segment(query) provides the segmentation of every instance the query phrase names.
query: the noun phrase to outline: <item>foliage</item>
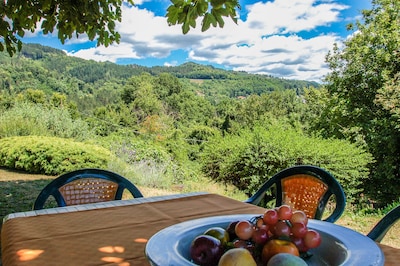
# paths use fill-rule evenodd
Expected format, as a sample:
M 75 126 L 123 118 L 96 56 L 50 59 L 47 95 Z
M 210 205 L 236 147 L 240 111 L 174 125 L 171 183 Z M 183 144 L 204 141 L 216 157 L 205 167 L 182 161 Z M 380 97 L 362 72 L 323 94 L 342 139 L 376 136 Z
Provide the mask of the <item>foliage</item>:
M 222 28 L 224 25 L 224 21 L 222 17 L 230 17 L 237 24 L 236 8 L 239 8 L 239 1 L 235 0 L 191 0 L 187 1 L 181 0 L 171 0 L 172 3 L 167 10 L 168 23 L 171 25 L 182 24 L 182 31 L 185 35 L 190 29 L 190 27 L 195 28 L 196 26 L 196 21 L 198 17 L 203 17 L 201 30 L 205 31 L 210 28 L 211 24 L 214 27 L 218 26 Z
M 80 111 L 85 111 L 112 104 L 119 104 L 121 97 L 121 92 L 133 76 L 139 76 L 147 72 L 156 80 L 151 80 L 154 92 L 159 100 L 172 99 L 186 89 L 199 95 L 203 95 L 206 100 L 214 103 L 223 97 L 235 98 L 241 96 L 246 97 L 251 94 L 259 95 L 277 90 L 295 90 L 300 92 L 303 87 L 318 87 L 319 85 L 313 82 L 275 78 L 270 76 L 249 74 L 244 72 L 228 71 L 209 66 L 205 66 L 193 63 L 186 63 L 179 66 L 169 67 L 147 67 L 135 65 L 119 65 L 108 62 L 97 62 L 69 56 L 59 50 L 36 44 L 25 44 L 20 52 L 11 58 L 5 53 L 0 53 L 0 90 L 12 95 L 23 92 L 28 89 L 41 90 L 48 96 L 56 92 L 66 95 L 69 101 L 75 103 Z
M 74 140 L 54 137 L 32 136 L 23 136 L 19 137 L 9 137 L 0 139 L 0 166 L 14 169 L 23 170 L 32 173 L 38 173 L 50 175 L 58 175 L 62 173 L 82 168 L 107 168 L 108 163 L 112 157 L 111 153 L 106 149 L 96 145 L 73 141 Z
M 111 144 L 111 149 L 118 159 L 118 160 L 123 162 L 123 167 L 119 166 L 118 168 L 118 172 L 126 172 L 125 176 L 133 175 L 134 178 L 138 184 L 148 187 L 161 188 L 170 188 L 175 185 L 181 185 L 186 180 L 196 180 L 196 174 L 188 168 L 186 164 L 183 164 L 183 159 L 178 156 L 174 156 L 174 152 L 167 149 L 161 145 L 145 139 L 139 138 L 128 139 L 114 140 Z M 175 142 L 172 141 L 168 141 L 169 147 Z M 113 161 L 110 163 L 114 163 L 117 161 Z
M 400 53 L 400 2 L 393 0 L 374 0 L 372 9 L 363 11 L 364 23 L 358 23 L 348 27 L 357 29 L 352 38 L 346 41 L 342 50 L 337 45 L 327 57 L 331 72 L 327 77 L 326 87 L 329 93 L 328 103 L 318 122 L 321 126 L 320 128 L 322 136 L 329 137 L 345 138 L 368 148 L 369 152 L 374 156 L 375 161 L 370 167 L 372 176 L 366 186 L 366 191 L 369 197 L 377 201 L 379 207 L 398 199 L 400 187 L 399 179 L 400 175 L 400 141 L 398 113 L 399 107 L 397 99 L 399 93 Z
M 54 136 L 66 138 L 73 138 L 81 140 L 87 139 L 93 137 L 87 123 L 79 119 L 73 119 L 67 109 L 61 108 L 53 108 L 47 107 L 41 104 L 37 104 L 22 102 L 17 102 L 12 107 L 1 112 L 0 117 L 0 137 L 36 135 L 47 136 Z
M 354 202 L 356 198 L 363 190 L 363 186 L 368 174 L 367 164 L 371 162 L 371 155 L 346 141 L 308 137 L 288 126 L 272 125 L 267 128 L 255 127 L 254 130 L 244 129 L 236 134 L 223 137 L 216 137 L 205 144 L 202 160 L 204 172 L 215 180 L 232 184 L 251 195 L 271 176 L 281 170 L 299 163 L 319 166 L 329 171 L 336 177 L 343 187 L 350 202 Z
M 247 183 L 254 190 L 266 177 L 287 166 L 295 164 L 301 159 L 304 163 L 319 165 L 331 171 L 345 184 L 348 195 L 351 201 L 362 192 L 370 198 L 360 197 L 360 202 L 371 200 L 371 187 L 369 183 L 369 173 L 374 168 L 366 169 L 366 162 L 373 166 L 375 162 L 363 151 L 370 148 L 360 126 L 352 124 L 351 119 L 345 121 L 339 114 L 349 111 L 345 107 L 346 100 L 330 92 L 328 82 L 325 88 L 303 81 L 278 79 L 262 75 L 254 75 L 190 63 L 175 67 L 162 67 L 120 66 L 109 63 L 98 63 L 70 57 L 55 49 L 30 44 L 24 46 L 21 52 L 11 58 L 4 53 L 0 53 L 0 74 L 5 78 L 0 81 L 0 118 L 7 117 L 7 136 L 28 135 L 44 135 L 87 140 L 109 148 L 121 158 L 108 162 L 119 172 L 132 173 L 134 179 L 150 186 L 159 185 L 165 187 L 178 185 L 185 181 L 199 182 L 206 173 L 211 180 L 236 179 L 243 175 L 245 185 L 239 183 L 238 187 L 250 193 Z M 380 103 L 387 108 L 395 104 L 396 80 L 386 83 L 390 89 L 384 92 L 380 90 Z M 118 148 L 124 145 L 138 157 L 134 160 Z M 345 135 L 356 144 L 350 145 L 348 141 L 341 142 L 336 139 Z M 399 120 L 393 111 L 392 121 Z M 340 103 L 336 106 L 330 105 L 336 101 Z M 200 172 L 201 166 L 206 172 Z
M 26 31 L 34 32 L 39 26 L 45 35 L 57 30 L 59 40 L 63 43 L 74 36 L 78 37 L 85 32 L 90 40 L 97 39 L 97 45 L 103 45 L 107 46 L 115 42 L 119 43 L 120 39 L 120 34 L 115 30 L 116 22 L 121 22 L 122 12 L 121 8 L 125 1 L 133 6 L 134 0 L 100 0 L 87 2 L 54 0 L 43 0 L 41 1 L 4 1 L 0 2 L 0 14 L 2 18 L 0 22 L 0 51 L 6 49 L 10 56 L 22 48 L 22 41 L 19 39 L 24 36 Z M 167 11 L 167 21 L 169 25 L 182 24 L 182 30 L 185 35 L 189 31 L 190 27 L 196 27 L 196 19 L 199 17 L 204 17 L 202 23 L 202 31 L 206 31 L 211 25 L 223 27 L 224 23 L 223 17 L 229 17 L 235 22 L 237 22 L 236 13 L 236 9 L 240 8 L 238 0 L 173 0 Z
M 115 21 L 121 21 L 121 0 L 106 0 L 86 2 L 67 2 L 59 0 L 49 0 L 45 1 L 18 1 L 5 1 L 0 3 L 0 8 L 2 20 L 0 24 L 0 35 L 3 40 L 0 44 L 0 50 L 3 51 L 5 47 L 9 54 L 12 55 L 16 52 L 16 44 L 19 51 L 22 45 L 21 40 L 17 37 L 23 37 L 26 31 L 35 32 L 37 25 L 41 21 L 41 28 L 44 34 L 52 33 L 56 28 L 58 33 L 58 37 L 63 44 L 66 39 L 70 39 L 74 34 L 77 38 L 80 34 L 86 33 L 90 40 L 97 38 L 98 45 L 103 44 L 107 46 L 115 41 L 119 43 L 120 35 L 115 30 Z M 127 2 L 133 4 L 133 0 L 127 0 Z

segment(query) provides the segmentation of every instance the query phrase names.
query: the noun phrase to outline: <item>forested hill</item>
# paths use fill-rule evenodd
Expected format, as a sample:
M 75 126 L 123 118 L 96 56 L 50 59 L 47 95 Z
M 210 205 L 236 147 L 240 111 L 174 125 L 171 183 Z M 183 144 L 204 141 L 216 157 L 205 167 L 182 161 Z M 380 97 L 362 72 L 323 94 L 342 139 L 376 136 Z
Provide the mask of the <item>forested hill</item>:
M 158 66 L 154 67 L 148 67 L 136 65 L 120 65 L 108 62 L 97 62 L 69 56 L 64 52 L 60 50 L 36 44 L 24 44 L 21 52 L 10 58 L 7 53 L 0 53 L 0 72 L 1 78 L 0 89 L 11 89 L 15 92 L 22 91 L 29 88 L 43 90 L 49 92 L 55 91 L 66 94 L 85 93 L 107 84 L 111 86 L 124 84 L 130 77 L 146 72 L 155 75 L 162 73 L 169 73 L 180 79 L 190 79 L 201 88 L 202 92 L 208 95 L 220 94 L 230 97 L 247 96 L 251 94 L 260 94 L 270 91 L 286 89 L 293 89 L 297 90 L 312 86 L 317 88 L 319 83 L 304 81 L 282 79 L 264 75 L 258 75 L 242 72 L 222 70 L 208 65 L 202 65 L 190 62 L 179 66 L 171 67 Z

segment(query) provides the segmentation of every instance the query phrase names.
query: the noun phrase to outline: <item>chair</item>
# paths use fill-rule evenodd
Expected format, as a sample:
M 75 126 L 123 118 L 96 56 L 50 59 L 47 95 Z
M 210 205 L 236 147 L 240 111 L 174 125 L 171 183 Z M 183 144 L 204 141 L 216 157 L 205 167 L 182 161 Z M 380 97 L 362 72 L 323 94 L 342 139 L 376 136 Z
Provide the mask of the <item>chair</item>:
M 121 200 L 124 189 L 128 190 L 135 198 L 144 197 L 137 187 L 128 180 L 116 173 L 100 169 L 92 169 L 82 169 L 66 173 L 58 177 L 49 183 L 39 194 L 35 201 L 33 208 L 35 210 L 43 209 L 45 203 L 51 195 L 54 197 L 57 203 L 58 207 L 83 204 L 115 200 Z
M 400 205 L 390 211 L 380 220 L 378 222 L 371 230 L 367 235 L 370 238 L 376 242 L 381 242 L 384 237 L 389 230 L 400 218 Z
M 335 222 L 342 214 L 345 208 L 346 202 L 345 195 L 341 186 L 337 181 L 330 173 L 323 169 L 315 166 L 307 165 L 299 165 L 282 170 L 266 181 L 256 193 L 248 199 L 244 201 L 255 205 L 259 205 L 266 199 L 268 191 L 275 191 L 275 206 L 286 204 L 295 209 L 304 211 L 309 218 L 321 220 L 325 208 L 331 196 L 335 196 L 336 205 L 334 211 L 323 221 L 331 222 Z

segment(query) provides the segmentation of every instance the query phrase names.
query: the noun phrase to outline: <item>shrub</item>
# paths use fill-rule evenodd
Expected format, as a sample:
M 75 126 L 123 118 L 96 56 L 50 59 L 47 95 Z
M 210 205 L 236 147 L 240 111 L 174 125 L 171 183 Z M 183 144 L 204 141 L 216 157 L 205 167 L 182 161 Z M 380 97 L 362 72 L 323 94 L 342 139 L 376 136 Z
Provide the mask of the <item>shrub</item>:
M 184 167 L 177 161 L 161 146 L 136 138 L 136 139 L 129 141 L 114 142 L 111 147 L 111 149 L 117 157 L 119 162 L 123 163 L 126 169 L 119 169 L 119 172 L 124 173 L 124 176 L 129 176 L 133 175 L 132 179 L 139 184 L 147 187 L 168 188 L 175 184 L 181 184 L 188 174 L 186 174 Z
M 14 169 L 23 170 L 32 173 L 37 173 L 51 175 L 58 175 L 62 173 L 82 168 L 107 168 L 107 164 L 112 158 L 111 152 L 102 147 L 96 145 L 73 141 L 74 140 L 53 137 L 33 136 L 20 136 L 16 137 L 11 137 L 0 139 L 0 166 Z
M 23 103 L 17 103 L 11 108 L 4 111 L 0 116 L 0 137 L 23 136 L 31 135 L 50 136 L 65 138 L 73 138 L 83 140 L 90 138 L 92 135 L 86 122 L 79 119 L 73 119 L 67 109 L 61 108 L 50 108 L 40 104 Z
M 269 177 L 283 169 L 300 163 L 319 166 L 331 172 L 338 180 L 343 187 L 349 201 L 353 201 L 363 190 L 363 183 L 369 174 L 367 166 L 372 160 L 371 155 L 346 141 L 332 139 L 328 140 L 314 137 L 307 137 L 293 129 L 276 126 L 271 126 L 267 129 L 257 127 L 253 130 L 246 129 L 242 130 L 236 135 L 231 135 L 224 137 L 215 137 L 206 143 L 201 157 L 204 172 L 214 180 L 232 184 L 249 195 L 253 194 Z

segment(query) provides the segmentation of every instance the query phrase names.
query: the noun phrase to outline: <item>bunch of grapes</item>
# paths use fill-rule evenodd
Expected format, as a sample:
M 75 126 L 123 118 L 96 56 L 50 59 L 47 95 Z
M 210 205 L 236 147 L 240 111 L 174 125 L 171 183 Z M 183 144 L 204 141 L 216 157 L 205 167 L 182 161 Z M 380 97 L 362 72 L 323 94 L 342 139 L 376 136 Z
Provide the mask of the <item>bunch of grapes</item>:
M 298 251 L 303 257 L 307 256 L 309 249 L 315 248 L 319 246 L 321 242 L 321 236 L 317 231 L 307 227 L 308 219 L 305 213 L 299 210 L 292 210 L 290 206 L 286 205 L 283 205 L 274 209 L 267 209 L 263 215 L 254 217 L 252 219 L 232 222 L 228 227 L 227 230 L 230 234 L 233 247 L 241 247 L 249 249 L 255 257 L 261 257 L 262 253 L 267 252 L 263 250 L 264 245 L 272 239 L 278 239 L 288 241 L 294 244 Z
M 296 256 L 300 256 L 305 259 L 310 255 L 309 250 L 318 247 L 321 242 L 321 236 L 317 231 L 307 227 L 308 223 L 308 219 L 305 213 L 299 210 L 292 210 L 290 206 L 286 205 L 281 206 L 273 209 L 268 209 L 261 215 L 253 217 L 247 220 L 232 221 L 227 228 L 216 227 L 210 228 L 201 235 L 197 236 L 193 241 L 190 248 L 191 258 L 197 265 L 217 265 L 220 258 L 226 251 L 235 248 L 244 248 L 249 250 L 255 261 L 265 266 L 271 257 L 279 253 L 288 253 Z

